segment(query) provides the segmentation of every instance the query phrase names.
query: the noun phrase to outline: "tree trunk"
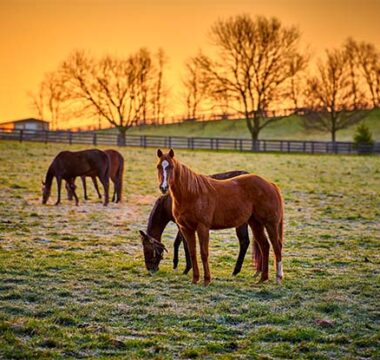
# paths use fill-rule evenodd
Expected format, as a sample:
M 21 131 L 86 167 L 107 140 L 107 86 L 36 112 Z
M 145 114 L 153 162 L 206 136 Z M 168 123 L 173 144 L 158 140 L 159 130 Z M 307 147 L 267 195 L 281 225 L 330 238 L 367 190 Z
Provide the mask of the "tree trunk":
M 119 127 L 118 130 L 119 134 L 118 132 L 117 145 L 120 146 L 126 146 L 126 134 L 127 128 L 123 127 Z

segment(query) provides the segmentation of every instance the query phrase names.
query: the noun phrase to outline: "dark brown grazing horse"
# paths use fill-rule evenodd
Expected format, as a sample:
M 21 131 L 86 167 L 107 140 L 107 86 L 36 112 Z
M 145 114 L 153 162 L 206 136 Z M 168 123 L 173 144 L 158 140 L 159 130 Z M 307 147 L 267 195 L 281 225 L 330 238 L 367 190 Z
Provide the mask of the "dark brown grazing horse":
M 171 221 L 175 222 L 172 211 L 172 200 L 169 193 L 157 199 L 150 214 L 146 233 L 140 230 L 144 252 L 144 258 L 146 267 L 148 271 L 154 272 L 159 269 L 159 264 L 163 256 L 163 252 L 166 250 L 161 241 L 162 234 L 167 224 Z M 238 238 L 240 247 L 239 253 L 233 273 L 233 275 L 237 275 L 240 271 L 249 245 L 248 224 L 244 224 L 236 229 L 236 234 Z M 183 241 L 186 260 L 186 267 L 183 274 L 187 274 L 191 268 L 191 262 L 188 250 L 186 244 L 180 231 L 178 231 L 174 243 L 174 247 L 173 268 L 176 269 L 178 264 L 178 258 L 179 246 Z M 235 177 L 244 174 L 249 174 L 245 171 L 229 171 L 231 172 L 220 173 L 212 175 L 210 177 L 221 180 Z M 255 248 L 255 254 L 260 254 L 259 249 Z M 257 247 L 257 243 L 254 243 L 254 247 Z M 255 264 L 258 264 L 257 259 Z
M 163 154 L 161 150 L 156 150 L 159 160 L 157 164 L 159 187 L 164 194 L 169 191 L 173 201 L 173 215 L 187 243 L 191 259 L 193 271 L 192 283 L 197 283 L 199 279 L 199 270 L 197 262 L 195 232 L 198 236 L 204 272 L 204 284 L 208 285 L 211 280 L 208 258 L 209 254 L 209 230 L 237 227 L 249 223 L 262 254 L 260 267 L 261 273 L 261 281 L 266 281 L 268 277 L 269 259 L 269 243 L 265 235 L 264 229 L 266 229 L 276 257 L 276 279 L 279 284 L 283 277 L 282 261 L 283 223 L 284 214 L 282 197 L 278 187 L 259 176 L 251 174 L 239 176 L 231 179 L 217 180 L 203 175 L 197 174 L 174 158 L 174 152 L 172 148 L 167 154 Z
M 56 205 L 60 204 L 61 196 L 61 188 L 62 180 L 65 180 L 69 184 L 77 205 L 78 203 L 78 198 L 75 192 L 75 188 L 74 179 L 79 176 L 98 176 L 104 188 L 104 205 L 106 206 L 109 201 L 108 190 L 109 192 L 109 174 L 110 168 L 108 155 L 103 151 L 96 149 L 89 149 L 91 150 L 76 151 L 78 152 L 65 151 L 60 152 L 53 160 L 46 174 L 45 181 L 43 184 L 43 196 L 42 203 L 45 205 L 50 195 L 53 178 L 55 177 L 57 181 L 57 191 L 58 195 Z
M 112 149 L 104 150 L 104 152 L 109 156 L 110 164 L 110 177 L 114 185 L 114 191 L 112 201 L 117 203 L 121 201 L 122 199 L 123 171 L 124 173 L 124 159 L 122 155 L 117 151 Z M 66 187 L 68 200 L 72 200 L 74 195 L 71 189 L 73 187 L 66 181 Z M 84 192 L 84 196 L 85 200 L 88 200 L 86 183 L 85 176 L 81 176 L 82 183 Z M 99 198 L 100 200 L 101 196 L 96 179 L 96 176 L 91 176 L 92 181 Z

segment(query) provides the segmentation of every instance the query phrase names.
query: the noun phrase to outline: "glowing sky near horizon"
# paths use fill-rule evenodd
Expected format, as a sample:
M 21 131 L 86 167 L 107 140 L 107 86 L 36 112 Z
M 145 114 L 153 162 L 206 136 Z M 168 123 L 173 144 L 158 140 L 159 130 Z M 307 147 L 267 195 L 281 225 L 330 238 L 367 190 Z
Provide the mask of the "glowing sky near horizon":
M 211 25 L 217 19 L 244 13 L 253 15 L 276 16 L 286 25 L 297 25 L 302 33 L 302 45 L 310 47 L 317 58 L 325 48 L 340 46 L 348 36 L 373 43 L 380 49 L 380 0 L 199 0 L 37 0 L 0 0 L 0 122 L 34 116 L 27 93 L 31 91 L 36 91 L 45 73 L 52 71 L 75 49 L 84 49 L 95 55 L 108 54 L 122 56 L 129 55 L 144 46 L 154 52 L 161 46 L 169 58 L 167 76 L 170 93 L 168 112 L 179 113 L 181 109 L 180 85 L 185 60 L 196 53 L 201 48 L 206 54 L 209 43 L 207 35 Z

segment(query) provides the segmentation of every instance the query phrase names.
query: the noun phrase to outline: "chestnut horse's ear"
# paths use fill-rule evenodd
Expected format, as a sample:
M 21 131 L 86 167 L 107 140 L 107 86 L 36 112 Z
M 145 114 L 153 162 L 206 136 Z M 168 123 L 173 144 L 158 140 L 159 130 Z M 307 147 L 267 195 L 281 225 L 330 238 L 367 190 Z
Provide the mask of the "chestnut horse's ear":
M 160 159 L 163 154 L 161 150 L 159 149 L 157 149 L 157 155 Z
M 174 151 L 175 150 L 171 149 L 169 151 L 169 155 L 172 159 L 174 156 Z

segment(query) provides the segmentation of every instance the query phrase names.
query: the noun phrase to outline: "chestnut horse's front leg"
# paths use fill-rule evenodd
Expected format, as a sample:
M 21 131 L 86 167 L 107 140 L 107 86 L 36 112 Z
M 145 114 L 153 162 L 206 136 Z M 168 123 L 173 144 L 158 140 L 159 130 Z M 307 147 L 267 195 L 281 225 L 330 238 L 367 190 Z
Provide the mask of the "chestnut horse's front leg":
M 196 253 L 196 244 L 195 231 L 193 230 L 182 227 L 180 227 L 180 229 L 187 243 L 188 249 L 189 251 L 192 264 L 193 274 L 192 283 L 195 284 L 199 281 L 199 270 L 197 262 Z
M 203 265 L 204 273 L 204 285 L 207 286 L 211 281 L 211 277 L 208 260 L 209 252 L 209 228 L 204 225 L 199 224 L 197 230 L 200 246 L 201 257 Z

